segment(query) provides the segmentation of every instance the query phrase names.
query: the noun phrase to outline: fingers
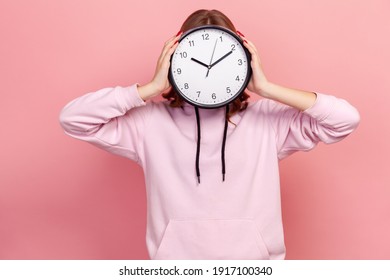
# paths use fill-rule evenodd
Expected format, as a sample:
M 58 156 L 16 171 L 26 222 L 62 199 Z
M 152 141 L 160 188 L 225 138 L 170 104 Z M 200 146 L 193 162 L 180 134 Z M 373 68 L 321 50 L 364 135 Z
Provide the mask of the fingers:
M 251 55 L 251 61 L 252 75 L 250 81 L 248 85 L 248 90 L 253 92 L 261 96 L 265 96 L 264 95 L 263 89 L 267 87 L 268 81 L 263 71 L 259 55 L 256 47 L 253 42 L 247 39 L 239 33 L 238 33 L 243 41 L 244 46 L 245 46 L 250 53 Z
M 238 33 L 238 34 L 241 38 L 243 41 L 244 46 L 247 48 L 251 55 L 251 58 L 254 65 L 260 65 L 260 60 L 256 46 L 249 40 L 245 38 L 245 37 Z
M 152 81 L 157 89 L 159 89 L 160 92 L 164 92 L 169 86 L 168 75 L 168 71 L 170 63 L 170 58 L 173 53 L 176 49 L 178 41 L 182 33 L 181 32 L 176 35 L 171 37 L 170 39 L 166 41 L 163 48 L 157 63 L 155 73 Z
M 170 48 L 166 50 L 166 51 L 162 57 L 160 66 L 165 68 L 169 68 L 170 60 L 171 56 L 174 52 L 176 49 L 178 45 L 178 41 L 177 41 L 172 44 L 168 45 L 170 46 Z
M 182 33 L 183 32 L 179 32 L 178 34 L 172 37 L 167 41 L 165 42 L 164 47 L 162 51 L 159 59 L 159 63 L 161 63 L 164 59 L 168 53 L 172 54 L 174 50 L 172 52 L 172 47 L 176 48 L 177 44 L 176 44 L 178 41 Z
M 244 35 L 238 34 L 243 41 L 244 46 L 248 48 L 247 49 L 252 53 L 250 54 L 254 53 L 252 54 L 257 54 L 257 50 L 254 44 L 243 36 Z

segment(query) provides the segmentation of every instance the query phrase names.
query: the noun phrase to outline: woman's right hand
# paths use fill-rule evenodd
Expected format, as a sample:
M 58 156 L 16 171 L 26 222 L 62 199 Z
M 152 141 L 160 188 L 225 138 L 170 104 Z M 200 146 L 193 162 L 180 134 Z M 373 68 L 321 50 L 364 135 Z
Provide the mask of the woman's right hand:
M 167 41 L 166 41 L 163 49 L 158 60 L 154 76 L 152 80 L 148 83 L 142 86 L 138 86 L 138 91 L 141 98 L 146 101 L 146 100 L 155 96 L 167 90 L 170 86 L 168 78 L 168 73 L 170 65 L 170 59 L 178 44 L 177 44 L 182 32 L 179 32 L 178 34 L 172 37 Z

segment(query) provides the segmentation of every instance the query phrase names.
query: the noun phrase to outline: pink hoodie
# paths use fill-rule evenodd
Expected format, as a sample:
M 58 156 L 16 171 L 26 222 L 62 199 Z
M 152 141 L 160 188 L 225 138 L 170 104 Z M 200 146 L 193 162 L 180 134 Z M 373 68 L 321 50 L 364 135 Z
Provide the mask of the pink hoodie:
M 247 109 L 230 118 L 236 125 L 228 124 L 226 146 L 226 180 L 222 182 L 221 167 L 221 149 L 225 118 L 225 109 L 199 109 L 201 133 L 199 169 L 201 173 L 201 184 L 198 183 L 195 170 L 195 160 L 197 145 L 197 127 L 194 107 L 186 103 L 182 108 L 171 108 L 167 102 L 144 102 L 139 96 L 136 84 L 128 87 L 105 88 L 84 95 L 68 103 L 60 113 L 60 122 L 67 135 L 86 141 L 109 152 L 128 158 L 138 163 L 144 169 L 147 197 L 147 221 L 146 244 L 151 259 L 285 259 L 285 249 L 281 209 L 278 161 L 297 151 L 309 151 L 319 142 L 332 143 L 342 140 L 357 127 L 360 117 L 356 109 L 343 99 L 319 93 L 314 105 L 303 112 L 282 104 L 266 99 L 250 103 Z

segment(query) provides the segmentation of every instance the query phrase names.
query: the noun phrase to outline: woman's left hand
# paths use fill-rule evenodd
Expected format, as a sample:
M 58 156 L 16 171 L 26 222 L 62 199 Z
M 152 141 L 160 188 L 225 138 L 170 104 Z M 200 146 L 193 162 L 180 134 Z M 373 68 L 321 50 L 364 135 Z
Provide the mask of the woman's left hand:
M 244 46 L 247 48 L 251 55 L 251 60 L 252 76 L 248 84 L 247 89 L 259 95 L 268 99 L 274 100 L 284 104 L 295 108 L 303 111 L 311 107 L 315 103 L 317 95 L 314 92 L 294 89 L 278 85 L 268 81 L 262 69 L 260 60 L 257 49 L 252 42 L 248 40 L 241 34 L 237 32 L 241 37 L 244 43 Z
M 243 41 L 244 46 L 247 48 L 251 55 L 251 61 L 252 75 L 247 87 L 249 91 L 253 92 L 261 96 L 266 97 L 265 94 L 266 94 L 265 90 L 268 83 L 268 81 L 266 78 L 261 65 L 261 62 L 259 57 L 258 52 L 254 44 L 243 36 L 242 33 L 238 32 L 238 33 Z

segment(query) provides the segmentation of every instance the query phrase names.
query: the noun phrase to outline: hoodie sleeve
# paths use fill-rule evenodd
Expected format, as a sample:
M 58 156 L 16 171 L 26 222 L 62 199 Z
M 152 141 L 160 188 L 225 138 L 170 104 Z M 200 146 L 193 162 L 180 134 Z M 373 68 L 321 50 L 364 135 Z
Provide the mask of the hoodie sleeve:
M 146 124 L 151 106 L 141 99 L 138 93 L 137 84 L 126 87 L 103 88 L 95 92 L 91 92 L 77 98 L 68 103 L 62 110 L 59 117 L 59 121 L 66 134 L 80 140 L 86 141 L 108 152 L 128 158 L 140 164 L 143 150 L 143 138 Z
M 337 142 L 343 139 L 353 131 L 358 125 L 360 121 L 360 116 L 357 110 L 345 100 L 337 98 L 333 96 L 320 93 L 316 93 L 317 97 L 315 103 L 309 108 L 303 111 L 279 103 L 271 100 L 267 100 L 267 113 L 272 126 L 276 135 L 276 142 L 278 154 L 278 158 L 282 159 L 297 151 L 308 151 L 315 147 L 319 141 L 329 144 Z

